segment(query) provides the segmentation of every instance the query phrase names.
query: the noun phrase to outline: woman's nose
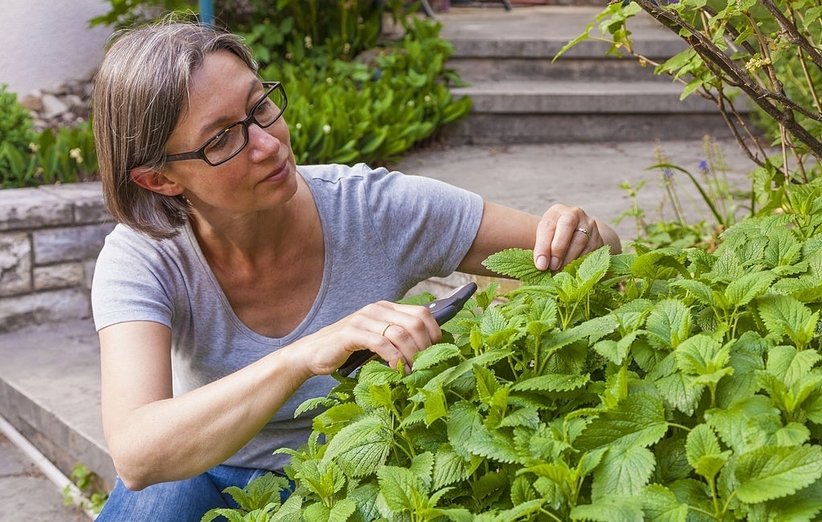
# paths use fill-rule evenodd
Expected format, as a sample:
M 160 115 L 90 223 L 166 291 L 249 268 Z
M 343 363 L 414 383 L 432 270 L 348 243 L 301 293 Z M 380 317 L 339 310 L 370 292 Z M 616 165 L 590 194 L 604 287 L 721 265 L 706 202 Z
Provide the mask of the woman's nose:
M 275 136 L 268 132 L 271 128 L 265 130 L 256 124 L 252 123 L 248 128 L 249 138 L 250 158 L 255 162 L 264 161 L 277 153 L 282 142 Z

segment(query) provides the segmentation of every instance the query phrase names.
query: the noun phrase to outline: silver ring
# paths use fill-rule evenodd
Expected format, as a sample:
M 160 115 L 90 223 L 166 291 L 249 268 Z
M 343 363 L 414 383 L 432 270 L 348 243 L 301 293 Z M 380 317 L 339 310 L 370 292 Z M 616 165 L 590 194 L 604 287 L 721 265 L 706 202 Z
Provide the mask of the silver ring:
M 386 325 L 383 329 L 380 335 L 384 337 L 388 329 L 392 326 L 394 326 L 394 324 L 389 322 Z
M 591 234 L 589 230 L 583 227 L 579 227 L 575 230 L 582 233 L 589 239 L 591 238 Z

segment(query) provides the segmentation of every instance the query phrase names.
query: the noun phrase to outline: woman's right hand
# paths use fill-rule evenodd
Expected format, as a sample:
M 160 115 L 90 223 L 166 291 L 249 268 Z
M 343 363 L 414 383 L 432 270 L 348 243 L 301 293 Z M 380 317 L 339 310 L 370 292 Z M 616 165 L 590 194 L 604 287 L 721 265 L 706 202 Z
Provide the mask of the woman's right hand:
M 311 375 L 323 375 L 330 374 L 339 368 L 354 351 L 368 350 L 378 355 L 394 369 L 402 359 L 406 371 L 410 371 L 414 354 L 439 341 L 441 337 L 441 329 L 427 307 L 399 304 L 387 301 L 381 301 L 368 305 L 341 320 L 326 327 L 296 343 L 294 356 L 302 359 Z

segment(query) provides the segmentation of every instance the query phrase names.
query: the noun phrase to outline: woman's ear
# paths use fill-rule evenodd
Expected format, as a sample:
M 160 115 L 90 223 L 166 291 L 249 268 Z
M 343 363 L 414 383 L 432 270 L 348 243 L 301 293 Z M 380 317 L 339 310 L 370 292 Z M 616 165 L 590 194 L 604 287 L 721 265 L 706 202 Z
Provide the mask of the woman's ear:
M 141 187 L 147 190 L 168 196 L 176 196 L 181 194 L 185 190 L 182 186 L 168 178 L 161 172 L 155 168 L 144 166 L 140 166 L 131 169 L 130 174 L 132 181 Z

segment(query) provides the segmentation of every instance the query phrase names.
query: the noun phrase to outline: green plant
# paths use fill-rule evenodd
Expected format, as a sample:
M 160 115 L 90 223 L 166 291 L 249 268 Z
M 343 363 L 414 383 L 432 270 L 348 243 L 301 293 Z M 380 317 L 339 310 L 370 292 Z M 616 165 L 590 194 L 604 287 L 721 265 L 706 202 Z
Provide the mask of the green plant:
M 509 250 L 490 257 L 485 264 L 499 274 L 520 279 L 523 285 L 499 301 L 493 287 L 483 291 L 445 327 L 444 341 L 416 355 L 410 376 L 375 362 L 366 364 L 355 379 L 343 378 L 329 396 L 305 402 L 302 411 L 320 408 L 309 443 L 299 450 L 279 450 L 293 456 L 287 474 L 298 486 L 286 504 L 262 520 L 602 520 L 814 520 L 822 508 L 822 362 L 818 329 L 822 300 L 822 181 L 786 187 L 783 214 L 753 216 L 727 228 L 716 251 L 672 247 L 613 256 L 601 248 L 553 275 L 535 270 L 530 250 Z
M 60 128 L 56 130 L 46 129 L 32 137 L 26 148 L 21 150 L 6 143 L 0 144 L 0 188 L 15 188 L 47 184 L 83 181 L 95 177 L 97 169 L 97 162 L 90 121 L 77 126 Z
M 18 103 L 15 93 L 7 91 L 7 84 L 0 84 L 0 177 L 9 176 L 11 167 L 9 163 L 8 155 L 25 155 L 29 149 L 29 145 L 34 141 L 36 134 L 34 130 L 32 117 L 24 107 Z
M 451 52 L 451 45 L 438 37 L 440 25 L 429 21 L 418 20 L 409 26 L 405 36 L 396 48 L 383 48 L 370 64 L 334 59 L 327 61 L 295 53 L 291 61 L 269 66 L 261 71 L 262 76 L 282 80 L 289 92 L 289 106 L 286 113 L 292 136 L 292 144 L 298 163 L 349 162 L 360 161 L 372 164 L 385 164 L 394 160 L 413 145 L 431 136 L 440 126 L 464 116 L 470 108 L 470 99 L 453 100 L 447 87 L 445 61 Z
M 76 499 L 73 494 L 71 486 L 67 485 L 63 491 L 64 505 L 74 505 L 79 500 L 78 507 L 96 514 L 100 512 L 108 499 L 108 495 L 102 485 L 101 478 L 82 464 L 77 464 L 73 469 L 69 478 L 73 484 L 80 492 L 84 497 L 80 499 Z
M 817 0 L 732 0 L 681 0 L 675 1 L 626 0 L 610 4 L 583 33 L 563 48 L 557 57 L 584 39 L 597 38 L 612 43 L 610 52 L 617 54 L 628 53 L 646 64 L 655 62 L 635 52 L 626 21 L 643 10 L 690 44 L 687 49 L 656 67 L 656 72 L 668 74 L 684 84 L 682 98 L 695 93 L 714 101 L 737 139 L 752 160 L 761 167 L 770 169 L 783 178 L 775 183 L 793 180 L 805 181 L 819 174 L 822 151 L 819 129 L 822 118 L 822 107 L 818 93 L 818 79 L 822 69 L 822 33 L 819 29 L 822 12 Z M 771 159 L 736 108 L 738 93 L 745 94 L 749 103 L 758 107 L 778 131 L 781 161 Z M 600 36 L 592 36 L 593 27 L 599 23 Z
M 634 219 L 637 230 L 633 245 L 649 249 L 671 246 L 682 248 L 696 246 L 711 251 L 716 248 L 719 234 L 743 217 L 753 215 L 756 211 L 757 200 L 750 191 L 744 192 L 732 189 L 727 177 L 727 168 L 721 148 L 711 137 L 705 136 L 703 140 L 703 159 L 698 162 L 695 174 L 688 169 L 671 163 L 661 146 L 657 146 L 655 152 L 657 163 L 648 168 L 660 171 L 660 182 L 665 191 L 659 206 L 656 220 L 648 221 L 645 210 L 638 204 L 638 193 L 648 181 L 642 181 L 635 186 L 624 182 L 620 185 L 634 203 L 616 219 L 617 224 L 628 217 Z M 682 203 L 683 195 L 692 197 L 688 208 Z M 679 182 L 683 178 L 691 191 L 683 189 Z M 693 212 L 702 207 L 704 212 Z

